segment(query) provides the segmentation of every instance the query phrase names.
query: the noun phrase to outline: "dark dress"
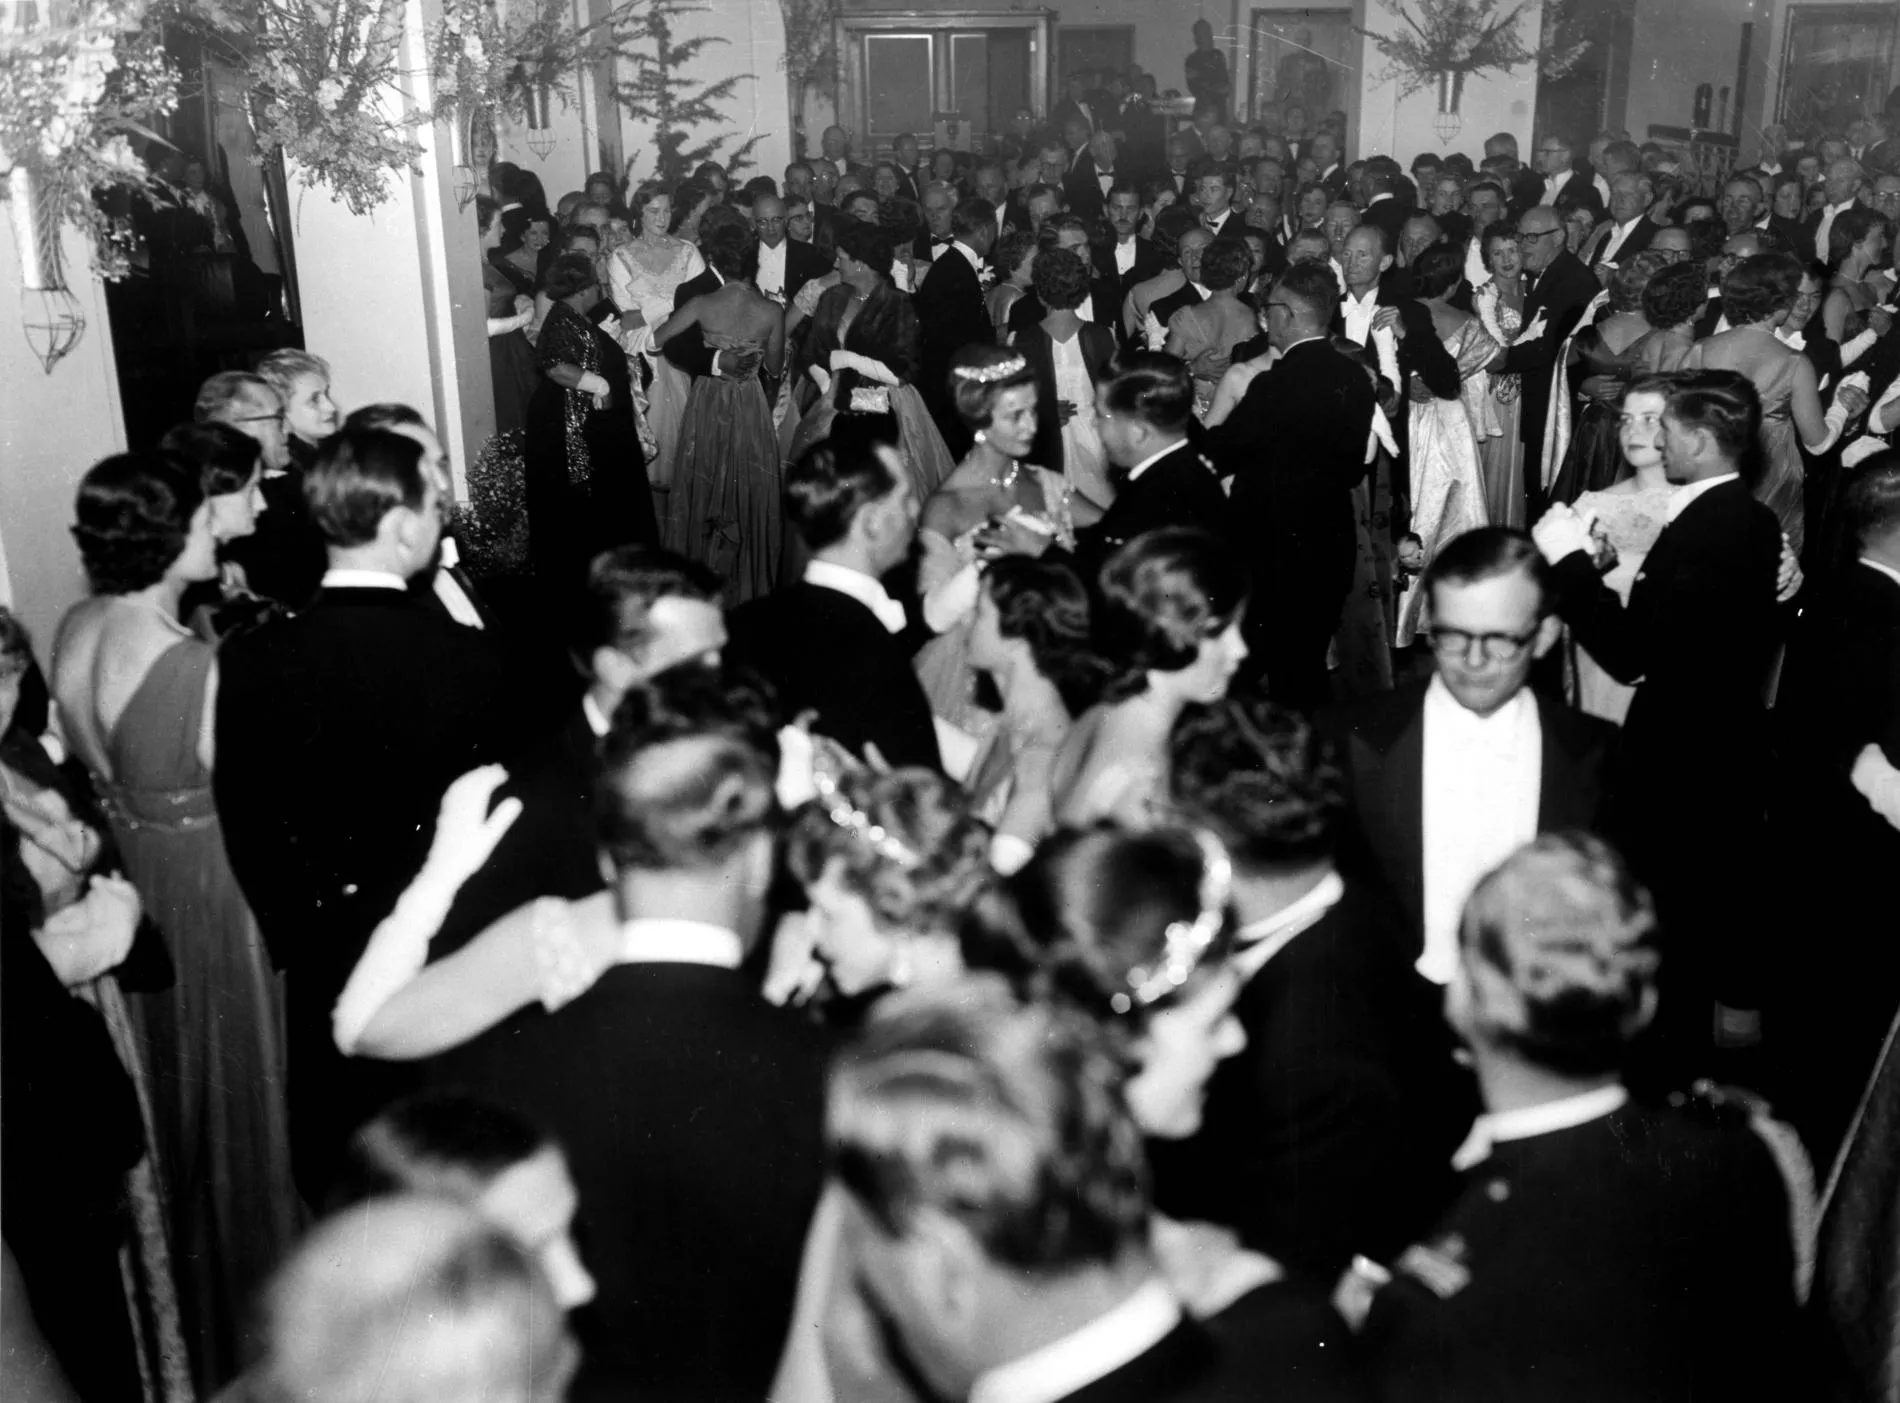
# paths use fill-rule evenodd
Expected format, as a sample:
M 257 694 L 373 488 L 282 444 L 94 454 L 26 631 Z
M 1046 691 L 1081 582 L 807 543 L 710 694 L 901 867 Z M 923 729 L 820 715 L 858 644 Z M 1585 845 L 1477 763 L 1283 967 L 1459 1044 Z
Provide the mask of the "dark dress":
M 550 308 L 534 350 L 543 375 L 527 408 L 527 503 L 530 525 L 530 552 L 536 573 L 546 581 L 579 581 L 593 555 L 612 546 L 659 541 L 645 464 L 632 412 L 632 388 L 626 356 L 603 332 L 564 303 L 557 302 Z M 610 384 L 610 405 L 596 409 L 591 394 L 558 386 L 545 372 L 563 362 L 601 376 Z
M 537 379 L 534 349 L 521 329 L 488 338 L 496 417 L 496 433 L 505 434 L 525 427 L 528 404 L 535 390 Z M 518 290 L 515 283 L 494 262 L 483 262 L 484 289 L 487 296 L 487 316 L 492 319 L 512 316 Z
M 1572 503 L 1585 492 L 1602 491 L 1631 473 L 1619 447 L 1617 430 L 1621 394 L 1620 390 L 1607 400 L 1581 396 L 1569 447 L 1551 489 L 1552 502 Z M 1595 376 L 1613 376 L 1625 387 L 1631 378 L 1630 357 L 1610 352 L 1596 326 L 1580 329 L 1572 345 L 1581 363 L 1570 371 L 1568 379 L 1574 393 L 1583 379 Z
M 229 1378 L 243 1361 L 243 1332 L 255 1291 L 290 1248 L 300 1225 L 297 1194 L 292 1181 L 286 1110 L 282 979 L 272 968 L 255 920 L 227 860 L 222 828 L 198 745 L 213 649 L 188 638 L 172 646 L 152 666 L 103 744 L 113 775 L 94 777 L 128 877 L 163 937 L 177 976 L 168 989 L 131 996 L 132 1019 L 144 1036 L 144 1061 L 152 1073 L 156 1148 L 171 1202 L 171 1235 L 187 1334 L 198 1343 L 196 1376 L 210 1386 Z
M 779 446 L 765 392 L 756 373 L 744 378 L 701 376 L 694 379 L 685 414 L 668 503 L 667 537 L 670 547 L 707 565 L 725 581 L 724 600 L 728 608 L 768 593 L 777 582 L 782 531 Z M 713 351 L 756 346 L 713 333 L 705 337 Z

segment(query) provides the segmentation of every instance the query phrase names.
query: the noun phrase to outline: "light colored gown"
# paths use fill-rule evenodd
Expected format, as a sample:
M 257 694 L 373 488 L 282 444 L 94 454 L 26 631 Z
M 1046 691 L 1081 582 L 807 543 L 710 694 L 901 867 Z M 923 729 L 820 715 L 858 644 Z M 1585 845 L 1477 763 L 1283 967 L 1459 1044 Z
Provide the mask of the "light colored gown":
M 1665 484 L 1652 490 L 1584 492 L 1574 504 L 1577 512 L 1594 511 L 1617 555 L 1616 563 L 1603 579 L 1626 605 L 1645 557 L 1667 523 L 1667 503 L 1675 488 Z M 1622 725 L 1636 690 L 1615 680 L 1572 638 L 1571 651 L 1578 708 L 1590 715 Z
M 658 273 L 647 268 L 636 255 L 637 244 L 616 250 L 610 260 L 610 288 L 615 305 L 624 311 L 637 307 L 647 324 L 623 334 L 622 343 L 629 355 L 643 358 L 652 373 L 647 395 L 646 420 L 658 448 L 647 464 L 649 483 L 655 491 L 667 491 L 671 486 L 683 419 L 692 388 L 691 377 L 670 364 L 652 343 L 652 331 L 672 316 L 677 287 L 705 271 L 703 260 L 694 245 L 677 239 L 670 263 Z
M 1066 341 L 1051 338 L 1057 397 L 1076 406 L 1076 411 L 1061 428 L 1064 459 L 1064 475 L 1073 489 L 1097 504 L 1111 503 L 1114 495 L 1109 482 L 1107 460 L 1093 412 L 1094 388 L 1081 348 L 1079 334 Z
M 1524 528 L 1527 514 L 1524 474 L 1524 448 L 1519 431 L 1521 404 L 1520 376 L 1512 374 L 1495 376 L 1490 381 L 1491 411 L 1499 427 L 1499 434 L 1481 441 L 1480 454 L 1488 521 L 1493 524 Z M 1479 289 L 1473 304 L 1488 334 L 1503 347 L 1511 345 L 1523 325 L 1520 311 L 1505 304 L 1497 294 L 1495 284 L 1487 283 Z
M 1493 439 L 1500 433 L 1485 367 L 1499 348 L 1475 317 L 1443 344 L 1458 362 L 1461 378 L 1460 399 L 1414 398 L 1410 406 L 1410 445 L 1411 532 L 1420 538 L 1427 568 L 1442 546 L 1462 533 L 1489 523 L 1483 474 L 1479 462 L 1479 441 Z M 1412 579 L 1401 598 L 1394 642 L 1399 647 L 1410 646 L 1419 630 L 1427 625 L 1422 575 Z

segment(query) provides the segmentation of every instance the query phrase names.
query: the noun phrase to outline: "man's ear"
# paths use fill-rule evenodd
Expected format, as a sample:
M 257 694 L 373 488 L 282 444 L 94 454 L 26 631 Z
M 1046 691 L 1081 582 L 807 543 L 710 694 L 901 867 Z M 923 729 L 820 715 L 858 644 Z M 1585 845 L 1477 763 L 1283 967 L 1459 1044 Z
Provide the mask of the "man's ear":
M 1550 614 L 1541 619 L 1533 645 L 1533 657 L 1540 659 L 1546 656 L 1559 639 L 1563 626 L 1562 621 L 1556 614 Z
M 589 660 L 591 669 L 595 678 L 617 692 L 623 692 L 641 680 L 640 670 L 635 661 L 619 650 L 611 647 L 601 646 L 594 650 Z
M 1388 270 L 1393 266 L 1394 260 L 1393 256 L 1389 254 L 1382 255 L 1380 266 L 1381 273 Z

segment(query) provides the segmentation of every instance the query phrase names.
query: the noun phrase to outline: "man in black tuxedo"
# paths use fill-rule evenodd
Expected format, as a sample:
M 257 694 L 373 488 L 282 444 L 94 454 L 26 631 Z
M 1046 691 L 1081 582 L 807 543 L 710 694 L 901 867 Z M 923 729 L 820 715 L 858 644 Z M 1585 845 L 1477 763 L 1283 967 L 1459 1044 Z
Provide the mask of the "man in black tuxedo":
M 941 766 L 932 714 L 909 660 L 931 631 L 887 593 L 881 579 L 905 561 L 912 547 L 920 508 L 896 448 L 866 435 L 835 436 L 810 450 L 786 472 L 786 515 L 812 554 L 802 580 L 742 606 L 730 616 L 729 658 L 757 671 L 774 687 L 787 717 L 816 711 L 815 728 L 861 755 L 872 745 L 890 765 Z
M 1089 138 L 1087 149 L 1081 154 L 1064 179 L 1064 195 L 1070 211 L 1083 219 L 1094 221 L 1104 218 L 1108 196 L 1117 181 L 1123 178 L 1116 139 L 1107 131 L 1098 131 Z
M 825 276 L 832 268 L 824 255 L 814 247 L 788 238 L 786 205 L 779 198 L 761 197 L 754 205 L 754 223 L 758 236 L 756 285 L 761 293 L 787 307 L 808 281 Z
M 1385 237 L 1385 248 L 1396 253 L 1400 245 L 1400 228 L 1413 212 L 1412 206 L 1399 196 L 1401 176 L 1382 168 L 1369 170 L 1366 177 L 1369 199 L 1361 214 L 1361 223 L 1378 228 Z
M 1431 1225 L 1451 1198 L 1450 1158 L 1476 1111 L 1476 1090 L 1455 1062 L 1438 989 L 1416 973 L 1400 917 L 1375 884 L 1339 867 L 1336 852 L 1347 806 L 1347 781 L 1311 721 L 1255 696 L 1190 708 L 1175 727 L 1171 747 L 1172 798 L 1192 822 L 1220 837 L 1234 865 L 1234 903 L 1240 925 L 1235 964 L 1245 982 L 1234 1009 L 1248 1037 L 1245 1050 L 1220 1065 L 1209 1084 L 1203 1126 L 1186 1142 L 1150 1142 L 1158 1204 L 1173 1217 L 1231 1224 L 1247 1245 L 1314 1279 L 1333 1281 L 1354 1252 L 1385 1260 Z
M 588 990 L 552 1013 L 533 1006 L 429 1065 L 432 1084 L 463 1087 L 528 1116 L 561 1143 L 578 1194 L 577 1235 L 599 1292 L 574 1318 L 585 1356 L 571 1395 L 578 1403 L 634 1397 L 674 1401 L 764 1398 L 786 1338 L 808 1221 L 820 1190 L 824 1038 L 809 1020 L 766 1003 L 741 965 L 762 933 L 775 862 L 774 713 L 759 693 L 722 682 L 715 668 L 675 667 L 626 698 L 602 747 L 597 781 L 600 847 L 612 866 L 613 908 L 621 924 L 612 964 Z
M 1576 712 L 1530 687 L 1534 665 L 1551 651 L 1561 635 L 1550 572 L 1532 539 L 1520 530 L 1480 527 L 1448 542 L 1433 560 L 1426 577 L 1433 677 L 1346 706 L 1326 717 L 1351 784 L 1361 864 L 1397 898 L 1407 946 L 1421 974 L 1443 986 L 1456 968 L 1458 917 L 1481 874 L 1538 833 L 1569 827 L 1600 829 L 1606 816 L 1614 726 Z
M 1094 249 L 1090 247 L 1088 223 L 1071 214 L 1061 214 L 1045 222 L 1038 238 L 1039 251 L 1062 249 L 1076 254 L 1089 272 L 1088 297 L 1082 305 L 1084 319 L 1110 332 L 1120 342 L 1119 314 L 1121 299 L 1116 280 L 1101 273 Z M 1032 287 L 1012 304 L 1006 327 L 1012 335 L 1019 335 L 1039 325 L 1048 312 L 1040 296 Z
M 1069 74 L 1065 81 L 1065 94 L 1051 111 L 1048 124 L 1051 131 L 1064 134 L 1071 122 L 1082 122 L 1084 129 L 1083 141 L 1101 125 L 1093 98 L 1093 74 L 1088 70 L 1078 70 Z
M 1244 221 L 1241 212 L 1233 207 L 1236 185 L 1233 167 L 1204 157 L 1195 167 L 1194 198 L 1200 213 L 1202 226 L 1211 237 L 1240 236 Z
M 946 381 L 952 357 L 966 344 L 993 342 L 994 334 L 985 305 L 980 269 L 996 239 L 995 211 L 988 201 L 970 198 L 959 203 L 952 212 L 951 227 L 954 240 L 951 249 L 934 262 L 913 299 L 921 330 L 920 363 L 920 390 L 952 455 L 960 459 L 972 443 L 971 432 L 954 410 Z
M 1669 522 L 1646 558 L 1626 606 L 1601 580 L 1586 522 L 1567 506 L 1552 507 L 1533 532 L 1557 579 L 1557 610 L 1577 640 L 1614 678 L 1638 686 L 1624 726 L 1616 780 L 1619 835 L 1638 874 L 1654 888 L 1666 932 L 1663 1057 L 1673 1072 L 1707 1071 L 1711 1006 L 1719 1006 L 1724 1039 L 1737 1043 L 1760 1031 L 1745 1014 L 1759 1008 L 1755 961 L 1766 935 L 1762 902 L 1737 873 L 1767 871 L 1763 813 L 1768 745 L 1764 693 L 1778 633 L 1776 597 L 1782 536 L 1773 513 L 1753 498 L 1738 469 L 1756 446 L 1761 406 L 1752 384 L 1732 371 L 1701 371 L 1655 382 L 1667 395 L 1661 426 L 1667 475 L 1679 488 L 1669 504 Z
M 914 133 L 900 133 L 894 140 L 892 148 L 893 160 L 898 180 L 898 194 L 908 199 L 920 200 L 924 184 L 924 179 L 919 169 L 920 150 L 918 141 Z
M 1305 1310 L 1279 1315 L 1252 1296 L 1210 1327 L 1187 1314 L 1154 1258 L 1140 1134 L 1117 1088 L 1112 1046 L 1100 1022 L 1053 1003 L 1022 1003 L 993 975 L 895 995 L 881 1002 L 864 1034 L 833 1064 L 826 1129 L 832 1167 L 844 1198 L 842 1273 L 859 1284 L 887 1351 L 910 1364 L 932 1397 L 1049 1403 L 1207 1403 L 1269 1397 L 1338 1398 L 1337 1346 L 1326 1348 Z
M 1525 447 L 1525 478 L 1535 501 L 1541 501 L 1541 461 L 1552 372 L 1559 350 L 1601 288 L 1588 269 L 1565 245 L 1563 220 L 1556 209 L 1543 204 L 1527 210 L 1520 219 L 1518 237 L 1524 272 L 1531 281 L 1526 293 L 1523 315 L 1525 328 L 1543 327 L 1537 335 L 1523 336 L 1489 363 L 1490 373 L 1518 375 L 1522 389 L 1519 435 Z
M 1198 154 L 1198 144 L 1190 133 L 1179 132 L 1167 138 L 1165 152 L 1165 168 L 1154 177 L 1158 187 L 1173 191 L 1178 204 L 1192 206 L 1194 194 L 1194 179 L 1192 165 Z
M 290 1132 L 299 1184 L 309 1201 L 320 1201 L 337 1151 L 360 1122 L 413 1081 L 394 1066 L 345 1060 L 331 1041 L 330 1010 L 369 937 L 423 863 L 442 793 L 457 775 L 499 758 L 531 737 L 532 727 L 514 698 L 516 686 L 488 633 L 454 623 L 410 594 L 406 582 L 434 559 L 445 484 L 429 473 L 417 439 L 385 430 L 346 429 L 326 440 L 304 481 L 313 518 L 329 540 L 330 568 L 308 609 L 231 638 L 221 653 L 215 788 L 232 865 L 276 964 L 287 972 Z
M 1152 242 L 1138 234 L 1141 215 L 1140 191 L 1125 181 L 1118 181 L 1110 191 L 1106 205 L 1106 216 L 1115 234 L 1115 243 L 1097 256 L 1096 263 L 1098 273 L 1115 278 L 1120 291 L 1116 303 L 1118 320 L 1121 303 L 1137 284 L 1159 275 L 1165 266 L 1163 258 Z
M 1871 806 L 1854 780 L 1882 767 L 1900 765 L 1900 455 L 1890 450 L 1859 465 L 1847 498 L 1848 533 L 1858 557 L 1808 599 L 1788 654 L 1774 715 L 1786 772 L 1771 812 L 1775 849 L 1791 878 L 1787 917 L 1809 931 L 1813 954 L 1788 970 L 1790 988 L 1782 994 L 1797 1024 L 1785 1043 L 1803 1067 L 1800 1077 L 1791 1078 L 1787 1109 L 1818 1162 L 1827 1162 L 1851 1116 L 1893 1017 L 1900 978 L 1890 941 L 1866 938 L 1890 920 L 1892 874 L 1900 868 L 1900 829 Z
M 1203 226 L 1188 227 L 1180 236 L 1177 246 L 1177 258 L 1184 281 L 1179 287 L 1151 302 L 1148 310 L 1163 332 L 1162 343 L 1148 347 L 1153 350 L 1162 350 L 1169 321 L 1175 312 L 1185 307 L 1198 305 L 1210 295 L 1209 289 L 1199 281 L 1201 258 L 1215 237 Z
M 1307 143 L 1304 154 L 1312 157 L 1319 171 L 1318 180 L 1334 200 L 1343 199 L 1347 193 L 1346 173 L 1341 163 L 1340 144 L 1330 131 L 1321 131 Z
M 1109 377 L 1097 386 L 1094 410 L 1117 490 L 1114 502 L 1097 522 L 1078 533 L 1077 554 L 1085 579 L 1093 579 L 1103 561 L 1118 548 L 1146 532 L 1166 527 L 1193 527 L 1221 535 L 1227 502 L 1211 467 L 1189 441 L 1193 404 L 1193 383 L 1186 366 L 1179 358 L 1156 352 L 1129 351 L 1113 362 Z
M 586 685 L 562 727 L 546 735 L 510 764 L 508 778 L 497 798 L 518 797 L 524 806 L 486 863 L 461 888 L 430 948 L 439 959 L 512 911 L 542 896 L 578 899 L 601 890 L 594 817 L 596 754 L 621 701 L 630 690 L 683 663 L 718 664 L 727 638 L 719 578 L 702 565 L 654 546 L 634 545 L 605 551 L 591 563 L 572 632 L 572 658 Z
M 1373 387 L 1362 369 L 1333 349 L 1328 332 L 1339 290 L 1329 268 L 1316 264 L 1294 264 L 1284 274 L 1265 300 L 1269 341 L 1283 357 L 1255 380 L 1226 422 L 1207 433 L 1206 445 L 1220 475 L 1234 478 L 1228 517 L 1230 538 L 1252 566 L 1252 601 L 1245 622 L 1252 676 L 1264 672 L 1275 700 L 1311 709 L 1330 699 L 1325 657 L 1354 574 L 1355 532 L 1350 493 L 1365 475 L 1374 403 Z
M 926 226 L 915 235 L 911 247 L 911 258 L 921 262 L 934 262 L 937 257 L 949 250 L 954 241 L 950 220 L 958 197 L 953 188 L 943 183 L 926 185 L 920 202 Z
M 228 542 L 222 554 L 244 570 L 246 586 L 254 593 L 294 609 L 305 606 L 315 592 L 328 562 L 322 534 L 313 521 L 302 490 L 303 468 L 292 456 L 283 399 L 278 390 L 265 378 L 245 372 L 220 372 L 205 380 L 192 409 L 195 422 L 222 422 L 258 441 L 263 475 L 259 486 L 266 504 L 251 535 Z
M 1580 252 L 1580 261 L 1594 271 L 1607 264 L 1618 265 L 1647 249 L 1660 226 L 1648 218 L 1647 212 L 1654 199 L 1653 186 L 1648 176 L 1640 174 L 1619 174 L 1611 182 L 1609 217 L 1587 239 Z

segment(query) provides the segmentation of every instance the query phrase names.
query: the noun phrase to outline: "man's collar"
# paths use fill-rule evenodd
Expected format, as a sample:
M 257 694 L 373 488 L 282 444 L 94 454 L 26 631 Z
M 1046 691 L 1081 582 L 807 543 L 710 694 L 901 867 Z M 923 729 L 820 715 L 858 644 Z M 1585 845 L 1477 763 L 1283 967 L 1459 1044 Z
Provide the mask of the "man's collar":
M 1346 895 L 1343 880 L 1336 870 L 1329 870 L 1314 887 L 1270 917 L 1242 926 L 1237 935 L 1238 950 L 1233 963 L 1244 979 L 1249 979 L 1297 937 L 1317 924 Z
M 581 708 L 584 719 L 589 729 L 596 738 L 606 738 L 611 727 L 610 719 L 595 699 L 591 691 L 583 693 L 581 701 Z
M 407 582 L 399 575 L 387 571 L 339 567 L 331 567 L 325 573 L 319 586 L 324 589 L 343 588 L 373 588 L 406 591 L 408 587 Z
M 803 578 L 808 583 L 844 594 L 858 601 L 873 612 L 887 631 L 894 634 L 906 627 L 903 606 L 891 598 L 881 582 L 869 575 L 846 566 L 822 560 L 811 560 L 806 566 Z
M 1394 198 L 1390 192 L 1383 192 L 1373 195 L 1368 201 L 1367 209 L 1377 204 Z
M 622 924 L 617 958 L 619 963 L 674 963 L 695 964 L 735 970 L 743 959 L 743 945 L 738 935 L 730 929 L 698 921 L 673 918 L 637 918 Z
M 1127 470 L 1126 481 L 1131 482 L 1139 478 L 1148 468 L 1186 445 L 1188 440 L 1184 438 L 1170 444 L 1145 458 Z
M 1666 505 L 1666 517 L 1668 522 L 1673 522 L 1700 497 L 1712 489 L 1726 483 L 1739 481 L 1739 472 L 1728 472 L 1716 476 L 1689 483 L 1678 488 L 1670 497 Z
M 1628 1092 L 1620 1083 L 1533 1106 L 1478 1115 L 1467 1137 L 1452 1158 L 1452 1167 L 1461 1172 L 1485 1161 L 1496 1143 L 1527 1139 L 1579 1126 L 1611 1115 L 1628 1102 Z
M 1900 570 L 1881 562 L 1862 555 L 1858 563 L 1883 575 L 1892 580 L 1895 584 L 1900 585 Z
M 971 1386 L 967 1403 L 1056 1403 L 1109 1376 L 1156 1346 L 1180 1324 L 1183 1312 L 1173 1292 L 1158 1278 L 1147 1283 L 1114 1308 L 1066 1336 L 979 1376 Z
M 1344 288 L 1343 302 L 1362 308 L 1376 302 L 1379 286 L 1376 280 L 1367 289 L 1363 294 L 1354 294 L 1350 287 Z
M 1424 699 L 1424 713 L 1428 718 L 1435 715 L 1458 726 L 1496 728 L 1489 733 L 1496 736 L 1520 721 L 1526 707 L 1535 710 L 1535 701 L 1528 687 L 1522 687 L 1508 700 L 1487 716 L 1481 716 L 1465 707 L 1451 692 L 1440 675 L 1435 673 L 1427 686 Z

